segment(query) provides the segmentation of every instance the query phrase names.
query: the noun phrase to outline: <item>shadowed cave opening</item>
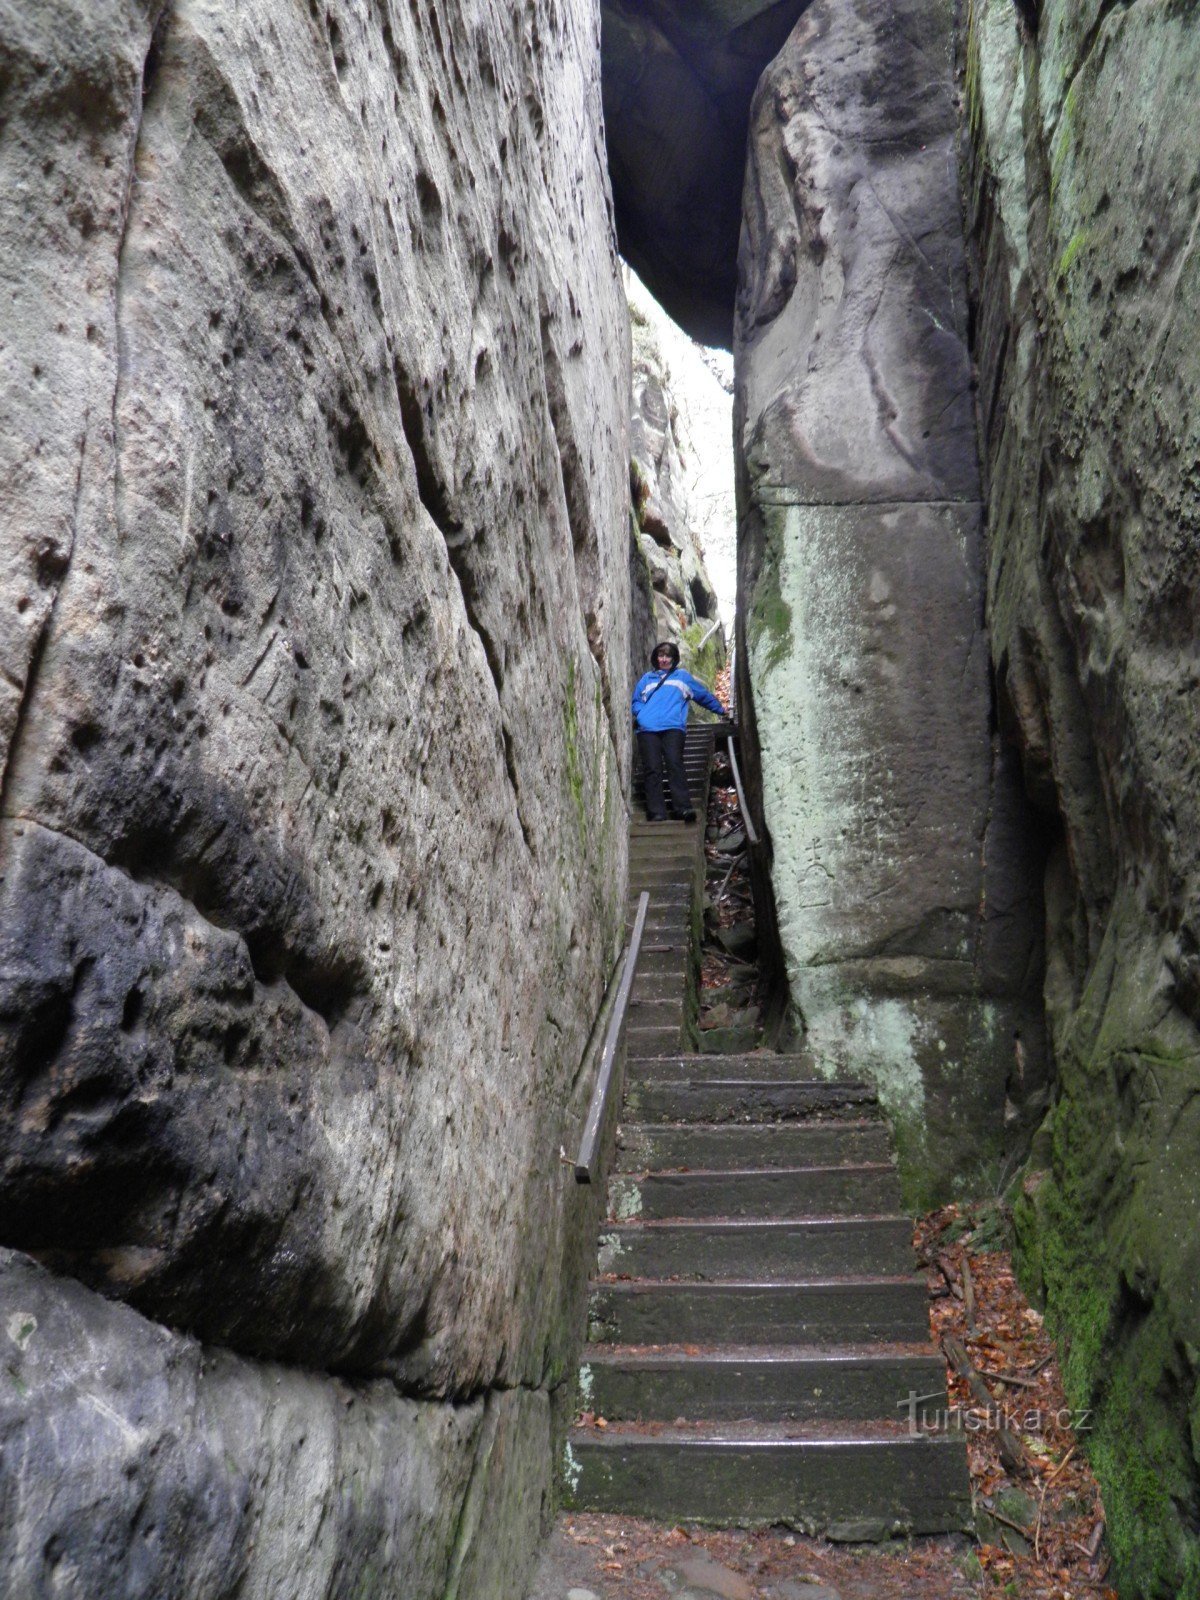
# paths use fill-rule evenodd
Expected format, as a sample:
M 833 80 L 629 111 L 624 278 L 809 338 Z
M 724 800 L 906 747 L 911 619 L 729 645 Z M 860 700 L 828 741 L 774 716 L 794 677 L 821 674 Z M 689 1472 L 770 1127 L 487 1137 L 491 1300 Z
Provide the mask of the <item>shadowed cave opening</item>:
M 620 251 L 671 317 L 703 345 L 731 349 L 747 134 L 751 102 L 762 71 L 784 42 L 808 0 L 606 0 L 602 7 L 602 80 L 609 166 Z

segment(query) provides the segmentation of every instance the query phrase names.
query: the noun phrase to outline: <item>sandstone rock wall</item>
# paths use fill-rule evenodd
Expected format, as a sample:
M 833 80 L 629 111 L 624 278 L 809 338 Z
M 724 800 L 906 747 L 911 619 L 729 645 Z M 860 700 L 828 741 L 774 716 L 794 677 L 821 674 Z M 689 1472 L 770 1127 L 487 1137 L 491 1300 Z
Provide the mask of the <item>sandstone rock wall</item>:
M 687 460 L 695 449 L 679 412 L 672 375 L 650 309 L 652 303 L 639 283 L 626 272 L 632 335 L 632 397 L 630 421 L 631 483 L 633 514 L 631 577 L 634 599 L 631 627 L 631 671 L 635 678 L 647 669 L 649 653 L 656 641 L 669 637 L 681 644 L 686 665 L 693 649 L 718 619 L 718 603 L 699 536 L 700 513 L 691 491 L 694 475 Z M 718 632 L 717 653 L 723 648 L 723 635 Z
M 5 1449 L 3 1531 L 6 1593 L 132 1596 L 239 1594 L 313 1600 L 348 1594 L 522 1596 L 519 1576 L 538 1533 L 544 1488 L 528 1464 L 550 1456 L 550 1403 L 545 1390 L 492 1391 L 453 1407 L 408 1400 L 389 1382 L 351 1383 L 204 1347 L 36 1267 L 27 1257 L 4 1251 L 0 1257 L 7 1379 L 0 1407 L 0 1437 Z
M 1045 1294 L 1072 1400 L 1096 1414 L 1089 1446 L 1101 1483 L 1123 1593 L 1141 1596 L 1200 1595 L 1200 1458 L 1195 1435 L 1200 1406 L 1200 1188 L 1200 805 L 1196 633 L 1200 604 L 1200 273 L 1195 88 L 1200 72 L 1196 6 L 1050 1 L 1017 12 L 1000 0 L 976 0 L 964 12 L 969 191 L 983 462 L 988 501 L 988 600 L 1003 715 L 1022 741 L 1027 782 L 1055 838 L 1046 873 L 1048 1011 L 1058 1080 L 1055 1105 L 1035 1148 L 1019 1218 L 1026 1274 Z
M 376 1578 L 407 1594 L 518 1595 L 522 1569 L 501 1529 L 473 1541 L 485 1464 L 505 1456 L 515 1546 L 541 1509 L 553 1395 L 565 1374 L 584 1270 L 571 1254 L 581 1218 L 558 1147 L 572 1135 L 581 1058 L 621 926 L 627 772 L 628 340 L 601 147 L 597 11 L 552 1 L 231 7 L 209 0 L 46 0 L 0 19 L 4 95 L 0 474 L 7 510 L 1 578 L 0 1241 L 58 1276 L 9 1260 L 1 1309 L 26 1376 L 3 1397 L 5 1461 L 26 1461 L 0 1515 L 3 1586 L 32 1594 L 58 1560 L 82 1592 L 210 1595 L 236 1569 L 242 1594 L 349 1594 Z M 49 1503 L 37 1460 L 48 1429 L 73 1489 Z M 224 1458 L 235 1509 L 205 1550 Z M 113 1524 L 109 1537 L 63 1532 L 73 1510 Z
M 896 1127 L 911 1200 L 943 1194 L 957 1182 L 994 1180 L 1004 1156 L 1006 1126 L 1043 1092 L 1039 899 L 1016 758 L 991 729 L 980 498 L 967 337 L 966 279 L 955 158 L 956 113 L 950 0 L 905 0 L 885 8 L 866 0 L 814 0 L 763 78 L 752 110 L 736 332 L 741 702 L 750 777 L 762 795 L 779 938 L 793 1004 L 809 1044 L 832 1070 L 849 1065 L 876 1081 Z

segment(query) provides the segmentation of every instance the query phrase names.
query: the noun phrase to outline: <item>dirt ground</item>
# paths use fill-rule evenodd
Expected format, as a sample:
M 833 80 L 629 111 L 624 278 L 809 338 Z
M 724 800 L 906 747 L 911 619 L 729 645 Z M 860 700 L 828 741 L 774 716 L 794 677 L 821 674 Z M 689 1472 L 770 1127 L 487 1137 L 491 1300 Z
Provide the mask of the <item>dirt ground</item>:
M 539 1569 L 529 1600 L 583 1600 L 583 1590 L 600 1600 L 711 1600 L 893 1600 L 959 1600 L 988 1592 L 969 1540 L 958 1538 L 855 1548 L 832 1545 L 777 1530 L 749 1532 L 672 1528 L 635 1518 L 574 1514 L 559 1519 Z

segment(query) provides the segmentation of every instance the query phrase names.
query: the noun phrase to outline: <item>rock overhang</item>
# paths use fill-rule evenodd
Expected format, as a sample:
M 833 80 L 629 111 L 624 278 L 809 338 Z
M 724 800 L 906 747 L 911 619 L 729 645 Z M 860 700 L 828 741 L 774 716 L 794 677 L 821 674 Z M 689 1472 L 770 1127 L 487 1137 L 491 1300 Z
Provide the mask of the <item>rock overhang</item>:
M 602 76 L 608 156 L 620 250 L 675 320 L 702 343 L 730 348 L 750 104 L 761 73 L 783 44 L 808 0 L 604 0 L 602 7 Z

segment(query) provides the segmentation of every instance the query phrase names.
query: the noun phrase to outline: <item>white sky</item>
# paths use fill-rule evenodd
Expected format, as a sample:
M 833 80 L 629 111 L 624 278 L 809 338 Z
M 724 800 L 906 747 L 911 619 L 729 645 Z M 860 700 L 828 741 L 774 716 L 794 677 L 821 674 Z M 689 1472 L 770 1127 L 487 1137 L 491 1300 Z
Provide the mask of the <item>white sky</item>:
M 733 454 L 733 362 L 730 353 L 699 346 L 672 321 L 633 272 L 625 266 L 627 298 L 647 318 L 663 353 L 670 393 L 680 417 L 680 448 L 687 477 L 686 488 L 691 517 L 717 597 L 727 638 L 731 639 L 736 597 L 736 523 Z

